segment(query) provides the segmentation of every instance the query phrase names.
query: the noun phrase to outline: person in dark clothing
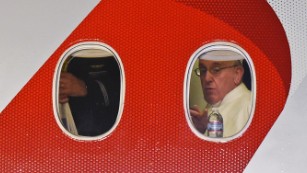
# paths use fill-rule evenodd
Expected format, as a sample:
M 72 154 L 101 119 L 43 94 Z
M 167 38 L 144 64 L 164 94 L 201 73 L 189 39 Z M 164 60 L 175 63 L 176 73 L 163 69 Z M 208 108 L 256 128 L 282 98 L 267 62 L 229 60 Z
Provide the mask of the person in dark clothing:
M 94 57 L 90 54 L 88 54 L 84 57 L 76 55 L 70 58 L 68 63 L 66 72 L 62 72 L 60 77 L 59 94 L 59 102 L 62 104 L 69 103 L 74 122 L 78 132 L 78 135 L 85 136 L 98 136 L 110 130 L 115 123 L 119 109 L 120 85 L 120 77 L 119 68 L 115 59 L 113 56 L 101 57 L 97 56 L 96 52 Z M 63 123 L 64 127 L 65 123 Z

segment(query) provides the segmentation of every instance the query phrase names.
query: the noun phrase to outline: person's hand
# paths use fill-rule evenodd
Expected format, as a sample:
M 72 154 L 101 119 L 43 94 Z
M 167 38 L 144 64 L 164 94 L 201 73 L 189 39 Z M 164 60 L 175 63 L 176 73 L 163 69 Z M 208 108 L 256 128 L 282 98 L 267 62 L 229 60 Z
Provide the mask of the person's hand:
M 70 96 L 75 97 L 79 97 L 86 96 L 87 94 L 87 90 L 85 82 L 79 79 L 70 73 L 64 72 L 62 72 L 60 78 L 59 97 L 59 102 L 63 104 L 64 103 L 68 102 Z
M 192 120 L 193 123 L 195 127 L 200 133 L 204 133 L 206 130 L 207 128 L 208 118 L 207 116 L 208 112 L 206 108 L 204 112 L 201 112 L 198 106 L 196 105 L 191 108 L 190 109 L 190 113 Z

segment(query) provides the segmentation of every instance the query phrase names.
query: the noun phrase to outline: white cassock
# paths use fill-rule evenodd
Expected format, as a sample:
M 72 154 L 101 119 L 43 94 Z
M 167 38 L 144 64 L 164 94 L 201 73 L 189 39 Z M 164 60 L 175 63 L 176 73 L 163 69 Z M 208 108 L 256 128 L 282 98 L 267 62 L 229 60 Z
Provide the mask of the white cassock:
M 206 108 L 208 109 L 208 115 L 210 115 L 212 111 L 212 107 L 213 107 L 218 110 L 218 112 L 222 115 L 223 119 L 224 128 L 223 137 L 230 137 L 236 134 L 241 131 L 248 121 L 250 116 L 251 109 L 252 103 L 252 97 L 251 93 L 242 82 L 241 84 L 227 94 L 221 102 L 213 106 L 208 104 Z M 207 132 L 205 134 L 207 137 Z

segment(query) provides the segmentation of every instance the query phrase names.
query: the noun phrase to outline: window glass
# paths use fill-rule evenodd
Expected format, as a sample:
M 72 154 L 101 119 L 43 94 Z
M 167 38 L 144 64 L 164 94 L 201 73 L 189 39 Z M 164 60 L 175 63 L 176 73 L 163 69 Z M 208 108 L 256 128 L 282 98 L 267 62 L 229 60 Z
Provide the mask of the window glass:
M 109 46 L 102 43 L 94 42 L 86 42 L 74 46 L 69 49 L 62 55 L 56 71 L 54 84 L 54 101 L 56 116 L 58 122 L 63 131 L 74 138 L 85 140 L 100 139 L 108 135 L 114 130 L 120 119 L 123 99 L 124 83 L 123 67 L 119 58 L 114 50 Z
M 206 140 L 216 142 L 226 142 L 242 135 L 248 127 L 251 121 L 253 116 L 256 94 L 255 88 L 256 84 L 255 75 L 252 61 L 247 52 L 237 45 L 229 42 L 214 42 L 205 45 L 198 49 L 191 57 L 187 67 L 185 81 L 185 98 L 184 98 L 186 114 L 186 118 L 190 127 L 195 134 L 199 137 Z

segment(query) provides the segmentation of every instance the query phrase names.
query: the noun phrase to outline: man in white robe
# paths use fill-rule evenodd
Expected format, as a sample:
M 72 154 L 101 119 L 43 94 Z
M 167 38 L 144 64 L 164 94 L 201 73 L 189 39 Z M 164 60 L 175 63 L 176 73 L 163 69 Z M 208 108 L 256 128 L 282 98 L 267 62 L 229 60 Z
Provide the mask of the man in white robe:
M 251 92 L 246 87 L 242 81 L 244 70 L 242 64 L 244 57 L 236 52 L 225 50 L 215 50 L 202 54 L 199 58 L 199 68 L 195 70 L 196 74 L 200 77 L 204 98 L 207 103 L 205 110 L 201 111 L 197 105 L 190 108 L 190 114 L 195 128 L 201 133 L 208 135 L 207 128 L 208 120 L 208 116 L 212 113 L 212 109 L 217 110 L 223 116 L 223 137 L 230 137 L 240 132 L 249 120 L 251 109 Z

